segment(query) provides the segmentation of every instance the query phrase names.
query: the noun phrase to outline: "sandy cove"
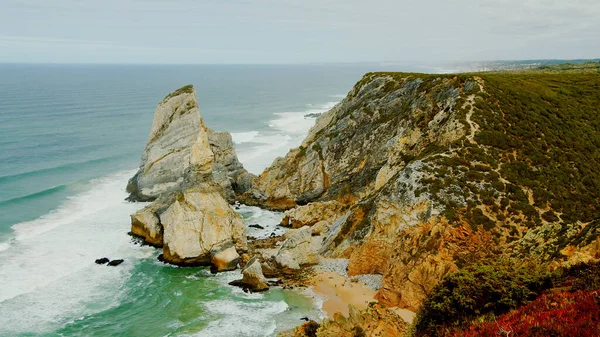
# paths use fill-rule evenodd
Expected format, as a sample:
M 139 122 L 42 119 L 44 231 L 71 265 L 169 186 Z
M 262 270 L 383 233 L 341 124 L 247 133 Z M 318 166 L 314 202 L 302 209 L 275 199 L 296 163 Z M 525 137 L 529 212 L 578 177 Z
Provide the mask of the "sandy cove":
M 351 304 L 361 309 L 366 308 L 370 302 L 377 302 L 374 298 L 376 291 L 356 279 L 352 279 L 336 272 L 321 270 L 315 267 L 315 273 L 308 281 L 306 285 L 310 287 L 318 297 L 324 298 L 322 308 L 326 313 L 329 318 L 334 319 L 334 314 L 338 312 L 347 317 L 349 313 L 349 305 Z M 415 313 L 409 310 L 400 308 L 390 308 L 409 324 L 414 320 Z

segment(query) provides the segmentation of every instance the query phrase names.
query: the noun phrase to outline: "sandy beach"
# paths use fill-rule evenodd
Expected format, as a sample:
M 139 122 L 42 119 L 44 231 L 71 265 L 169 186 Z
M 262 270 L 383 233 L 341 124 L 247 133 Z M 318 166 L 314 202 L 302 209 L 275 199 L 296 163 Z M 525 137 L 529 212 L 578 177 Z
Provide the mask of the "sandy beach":
M 374 298 L 376 291 L 357 280 L 335 272 L 329 271 L 317 270 L 316 274 L 309 280 L 309 285 L 317 295 L 323 298 L 323 309 L 329 318 L 333 318 L 334 314 L 338 312 L 347 317 L 349 313 L 349 305 L 351 304 L 361 309 L 366 308 L 370 302 L 377 302 Z M 390 308 L 408 323 L 411 323 L 415 316 L 415 313 L 409 310 L 400 308 Z

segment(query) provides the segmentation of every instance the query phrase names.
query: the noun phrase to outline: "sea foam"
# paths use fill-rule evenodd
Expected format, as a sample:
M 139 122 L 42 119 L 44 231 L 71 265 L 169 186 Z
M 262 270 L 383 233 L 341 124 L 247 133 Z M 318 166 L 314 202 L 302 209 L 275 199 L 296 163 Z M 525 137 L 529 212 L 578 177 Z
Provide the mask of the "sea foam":
M 19 224 L 13 226 L 15 236 L 0 251 L 0 317 L 0 335 L 20 332 L 43 333 L 56 328 L 70 320 L 88 313 L 118 305 L 119 294 L 124 291 L 121 287 L 128 278 L 135 260 L 152 254 L 153 248 L 133 246 L 127 234 L 129 227 L 128 215 L 144 205 L 125 202 L 124 186 L 134 171 L 127 171 L 105 177 L 92 182 L 93 189 L 72 197 L 56 210 L 36 220 Z M 96 265 L 94 259 L 105 256 L 109 258 L 124 258 L 126 263 L 114 268 Z
M 327 102 L 327 103 L 315 106 L 311 106 L 309 110 L 297 112 L 280 112 L 274 113 L 274 118 L 267 122 L 269 128 L 264 131 L 251 131 L 247 132 L 233 133 L 232 136 L 234 143 L 239 146 L 244 144 L 243 151 L 238 151 L 238 157 L 248 171 L 255 174 L 259 174 L 267 167 L 278 157 L 283 156 L 293 147 L 299 146 L 315 122 L 315 118 L 311 117 L 307 117 L 307 115 L 325 113 L 335 106 L 339 102 Z

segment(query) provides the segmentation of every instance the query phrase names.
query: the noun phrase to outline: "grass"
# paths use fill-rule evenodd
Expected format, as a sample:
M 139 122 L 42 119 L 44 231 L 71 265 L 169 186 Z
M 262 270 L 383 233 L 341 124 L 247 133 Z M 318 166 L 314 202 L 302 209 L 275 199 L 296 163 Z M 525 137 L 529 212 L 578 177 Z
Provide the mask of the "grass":
M 166 96 L 163 100 L 163 102 L 173 97 L 186 93 L 193 93 L 194 89 L 194 86 L 190 84 L 188 84 L 178 89 Z
M 450 145 L 431 143 L 419 150 L 413 159 L 425 159 L 434 169 L 430 173 L 439 178 L 426 181 L 427 188 L 434 200 L 445 208 L 444 214 L 453 222 L 465 221 L 475 228 L 494 229 L 501 219 L 517 222 L 529 228 L 548 222 L 574 223 L 578 221 L 587 222 L 600 218 L 600 123 L 600 62 L 583 64 L 550 66 L 517 71 L 451 75 L 442 75 L 399 73 L 368 73 L 355 87 L 350 96 L 377 77 L 393 78 L 397 84 L 420 81 L 419 90 L 434 98 L 446 93 L 437 87 L 443 80 L 450 81 L 449 85 L 461 87 L 465 93 L 476 94 L 476 104 L 472 119 L 481 128 L 475 135 L 475 145 L 463 138 Z M 466 192 L 459 196 L 469 201 L 467 208 L 457 209 L 447 194 L 449 186 L 457 186 Z M 418 116 L 414 123 L 422 131 L 427 133 L 427 126 L 436 109 L 428 114 Z M 388 83 L 383 86 L 383 95 L 391 95 L 398 85 Z M 485 92 L 479 91 L 473 76 L 483 78 Z M 466 112 L 456 108 L 465 128 L 469 128 L 465 118 Z M 451 145 L 455 154 L 451 158 L 434 155 L 449 151 Z M 485 204 L 486 214 L 477 209 Z M 410 103 L 402 109 L 411 109 Z M 386 122 L 393 119 L 388 115 Z

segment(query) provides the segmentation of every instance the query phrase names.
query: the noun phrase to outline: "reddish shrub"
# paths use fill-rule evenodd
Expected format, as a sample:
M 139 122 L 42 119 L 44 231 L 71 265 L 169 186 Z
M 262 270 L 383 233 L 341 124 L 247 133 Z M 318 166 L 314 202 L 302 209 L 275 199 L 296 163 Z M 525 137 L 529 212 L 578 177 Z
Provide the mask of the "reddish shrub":
M 523 337 L 527 336 L 536 337 L 549 337 L 570 336 L 593 337 L 600 336 L 600 290 L 592 291 L 564 292 L 543 295 L 534 301 L 515 310 L 497 317 L 495 321 L 490 321 L 474 325 L 462 331 L 456 331 L 446 335 L 454 337 L 494 336 Z

